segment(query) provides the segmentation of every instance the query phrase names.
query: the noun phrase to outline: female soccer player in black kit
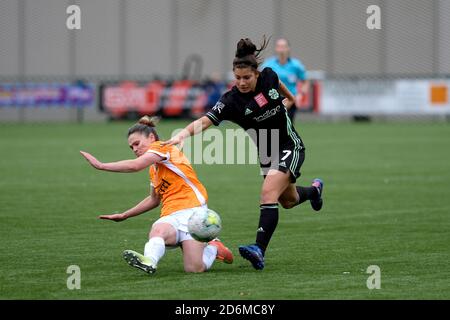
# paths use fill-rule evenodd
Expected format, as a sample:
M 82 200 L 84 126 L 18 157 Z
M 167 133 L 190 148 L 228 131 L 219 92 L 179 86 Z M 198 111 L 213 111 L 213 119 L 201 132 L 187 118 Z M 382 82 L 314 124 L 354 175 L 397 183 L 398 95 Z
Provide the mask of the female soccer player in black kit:
M 230 91 L 224 93 L 213 109 L 204 116 L 190 124 L 164 144 L 182 144 L 184 139 L 224 120 L 228 120 L 237 124 L 247 131 L 258 147 L 260 166 L 264 173 L 264 180 L 261 192 L 260 207 L 260 217 L 255 244 L 239 247 L 240 255 L 250 261 L 255 269 L 262 270 L 264 266 L 264 257 L 266 249 L 278 223 L 278 202 L 285 208 L 289 209 L 309 200 L 313 209 L 319 211 L 324 203 L 322 199 L 323 183 L 320 179 L 314 179 L 310 187 L 295 186 L 296 179 L 300 176 L 300 169 L 305 157 L 305 147 L 299 135 L 294 128 L 287 114 L 287 109 L 294 105 L 294 97 L 279 79 L 276 73 L 270 68 L 265 68 L 259 73 L 258 69 L 260 52 L 268 45 L 265 38 L 259 50 L 248 38 L 239 40 L 233 64 L 233 70 L 236 82 Z M 269 159 L 263 159 L 262 154 L 267 154 Z

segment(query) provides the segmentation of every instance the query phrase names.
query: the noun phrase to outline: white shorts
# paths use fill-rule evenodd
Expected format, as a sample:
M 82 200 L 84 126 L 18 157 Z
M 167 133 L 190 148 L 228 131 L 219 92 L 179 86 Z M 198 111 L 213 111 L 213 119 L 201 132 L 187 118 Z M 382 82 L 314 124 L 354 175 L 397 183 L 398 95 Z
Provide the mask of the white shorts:
M 160 223 L 167 223 L 171 225 L 175 228 L 176 232 L 176 246 L 179 246 L 183 241 L 188 240 L 194 240 L 188 231 L 188 221 L 192 214 L 200 210 L 205 211 L 207 210 L 207 205 L 186 209 L 174 212 L 169 215 L 162 217 L 155 221 L 153 225 Z M 172 247 L 171 245 L 167 247 Z

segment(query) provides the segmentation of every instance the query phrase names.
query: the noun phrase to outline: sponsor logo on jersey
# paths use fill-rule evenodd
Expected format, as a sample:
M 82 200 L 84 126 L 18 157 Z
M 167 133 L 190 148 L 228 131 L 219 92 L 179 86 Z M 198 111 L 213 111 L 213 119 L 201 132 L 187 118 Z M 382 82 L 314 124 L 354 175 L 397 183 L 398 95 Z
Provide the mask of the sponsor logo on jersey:
M 246 108 L 245 115 L 247 115 L 253 112 L 248 108 Z
M 273 100 L 275 100 L 279 98 L 279 94 L 277 90 L 275 89 L 271 89 L 268 94 Z
M 264 95 L 262 94 L 264 93 L 259 93 L 261 94 L 256 95 L 254 98 L 257 103 L 259 107 L 261 107 L 265 106 L 268 102 Z
M 253 119 L 258 122 L 260 122 L 269 118 L 275 115 L 280 111 L 281 107 L 279 104 L 277 107 L 266 111 L 265 113 L 257 117 L 254 117 Z
M 166 192 L 169 187 L 170 187 L 171 183 L 164 179 L 162 179 L 162 181 L 160 185 L 159 186 L 159 193 L 162 194 Z

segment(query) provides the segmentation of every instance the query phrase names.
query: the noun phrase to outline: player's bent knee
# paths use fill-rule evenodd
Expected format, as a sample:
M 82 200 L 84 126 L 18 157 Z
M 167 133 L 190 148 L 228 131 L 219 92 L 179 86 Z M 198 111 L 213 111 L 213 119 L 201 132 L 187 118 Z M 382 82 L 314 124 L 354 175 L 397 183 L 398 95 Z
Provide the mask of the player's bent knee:
M 153 225 L 151 230 L 149 234 L 149 238 L 155 237 L 159 237 L 163 238 L 167 243 L 167 241 L 171 242 L 172 238 L 176 238 L 176 231 L 171 225 L 163 224 L 155 224 L 157 225 Z
M 151 233 L 163 233 L 168 232 L 171 226 L 172 225 L 170 225 L 166 223 L 156 223 L 158 224 L 154 224 L 151 229 Z
M 289 209 L 293 208 L 296 204 L 296 202 L 288 201 L 280 201 L 281 206 L 285 209 Z
M 205 271 L 205 267 L 203 263 L 199 264 L 196 264 L 188 265 L 184 267 L 185 272 L 190 273 L 200 273 Z
M 266 191 L 262 190 L 264 191 L 261 194 L 261 203 L 276 203 L 279 195 L 278 194 L 277 192 L 271 191 Z
M 279 202 L 284 209 L 290 209 L 294 207 L 298 204 L 298 201 L 294 198 L 285 198 L 283 199 L 279 199 Z
M 149 234 L 149 238 L 154 237 L 158 237 L 165 238 L 167 234 L 167 232 L 165 230 L 161 229 L 152 229 Z

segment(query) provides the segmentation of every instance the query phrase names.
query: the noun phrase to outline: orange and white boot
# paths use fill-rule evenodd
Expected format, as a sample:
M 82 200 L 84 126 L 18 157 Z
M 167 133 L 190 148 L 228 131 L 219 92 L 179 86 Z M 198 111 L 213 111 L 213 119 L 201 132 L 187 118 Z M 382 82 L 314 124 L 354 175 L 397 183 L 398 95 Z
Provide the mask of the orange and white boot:
M 232 263 L 234 258 L 232 253 L 230 249 L 225 246 L 217 237 L 209 242 L 208 241 L 208 245 L 212 245 L 216 247 L 217 248 L 217 252 L 216 259 L 224 262 L 225 263 L 230 264 Z

